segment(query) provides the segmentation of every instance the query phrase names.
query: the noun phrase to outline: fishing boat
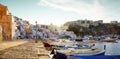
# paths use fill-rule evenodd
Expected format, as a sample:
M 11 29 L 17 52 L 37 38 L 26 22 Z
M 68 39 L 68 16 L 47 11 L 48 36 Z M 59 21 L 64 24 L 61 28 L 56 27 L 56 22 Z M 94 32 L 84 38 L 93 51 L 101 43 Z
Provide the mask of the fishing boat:
M 103 42 L 116 42 L 116 40 L 109 37 L 105 37 L 107 38 L 100 40 Z
M 67 42 L 67 41 L 64 42 L 60 40 L 60 42 L 57 41 L 49 41 L 49 42 L 47 42 L 47 44 L 45 45 L 45 47 L 48 47 L 48 46 L 50 47 L 50 46 L 52 46 L 52 56 L 54 54 L 54 58 L 56 58 L 56 59 L 67 59 L 68 56 L 97 56 L 97 55 L 104 55 L 105 51 L 97 48 L 91 48 L 92 47 L 83 43 L 84 44 L 74 43 L 74 42 Z M 46 42 L 46 41 L 45 42 Z M 45 44 L 45 43 L 44 43 Z M 48 45 L 49 44 L 49 45 Z
M 54 50 L 56 50 L 55 55 L 57 59 L 67 59 L 68 56 L 95 56 L 104 55 L 105 54 L 105 50 L 102 50 L 97 48 L 93 49 L 86 45 L 82 45 L 84 46 L 79 46 L 79 49 L 77 46 L 73 46 L 69 47 L 71 46 L 67 47 L 64 47 L 60 48 L 62 47 L 58 47 Z

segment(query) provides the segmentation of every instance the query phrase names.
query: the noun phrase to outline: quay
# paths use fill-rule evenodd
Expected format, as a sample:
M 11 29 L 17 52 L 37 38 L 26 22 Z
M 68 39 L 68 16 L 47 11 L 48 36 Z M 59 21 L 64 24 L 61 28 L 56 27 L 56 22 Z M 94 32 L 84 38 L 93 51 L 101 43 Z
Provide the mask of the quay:
M 0 59 L 50 59 L 47 53 L 47 52 L 44 47 L 41 41 L 37 41 L 39 42 L 37 43 L 36 44 L 34 40 L 14 40 L 16 41 L 11 41 L 1 42 L 0 45 Z

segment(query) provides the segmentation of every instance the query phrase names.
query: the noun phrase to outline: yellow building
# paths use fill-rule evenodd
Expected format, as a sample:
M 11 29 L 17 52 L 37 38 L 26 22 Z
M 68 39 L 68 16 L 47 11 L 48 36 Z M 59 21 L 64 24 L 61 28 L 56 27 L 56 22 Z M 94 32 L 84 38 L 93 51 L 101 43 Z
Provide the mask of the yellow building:
M 8 10 L 7 6 L 5 6 L 1 4 L 0 5 L 0 25 L 2 28 L 2 32 L 3 40 L 11 40 L 12 32 L 12 15 L 10 15 L 8 14 Z

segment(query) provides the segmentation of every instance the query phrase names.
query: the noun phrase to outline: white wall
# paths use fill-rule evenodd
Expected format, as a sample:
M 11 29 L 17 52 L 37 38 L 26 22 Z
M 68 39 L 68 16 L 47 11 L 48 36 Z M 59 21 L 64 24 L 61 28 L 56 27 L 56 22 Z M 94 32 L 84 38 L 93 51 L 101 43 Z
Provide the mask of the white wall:
M 16 28 L 17 30 L 16 23 L 15 21 L 14 23 L 15 19 L 14 16 L 12 16 L 12 40 L 16 39 L 15 32 Z

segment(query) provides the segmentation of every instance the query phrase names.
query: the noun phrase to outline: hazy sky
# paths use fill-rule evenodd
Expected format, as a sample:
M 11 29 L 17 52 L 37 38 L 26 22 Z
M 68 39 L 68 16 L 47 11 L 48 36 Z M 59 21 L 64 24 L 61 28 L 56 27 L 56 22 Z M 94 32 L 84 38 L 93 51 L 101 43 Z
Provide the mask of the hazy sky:
M 110 22 L 112 20 L 120 21 L 120 0 L 0 0 L 0 4 L 1 3 L 4 5 L 8 6 L 9 10 L 12 14 L 21 18 L 25 20 L 28 20 L 29 22 L 34 24 L 36 20 L 37 21 L 39 22 L 37 23 L 44 24 L 50 24 L 52 23 L 56 25 L 60 25 L 66 22 L 67 21 L 72 21 L 80 19 L 97 20 L 103 20 L 105 22 Z

